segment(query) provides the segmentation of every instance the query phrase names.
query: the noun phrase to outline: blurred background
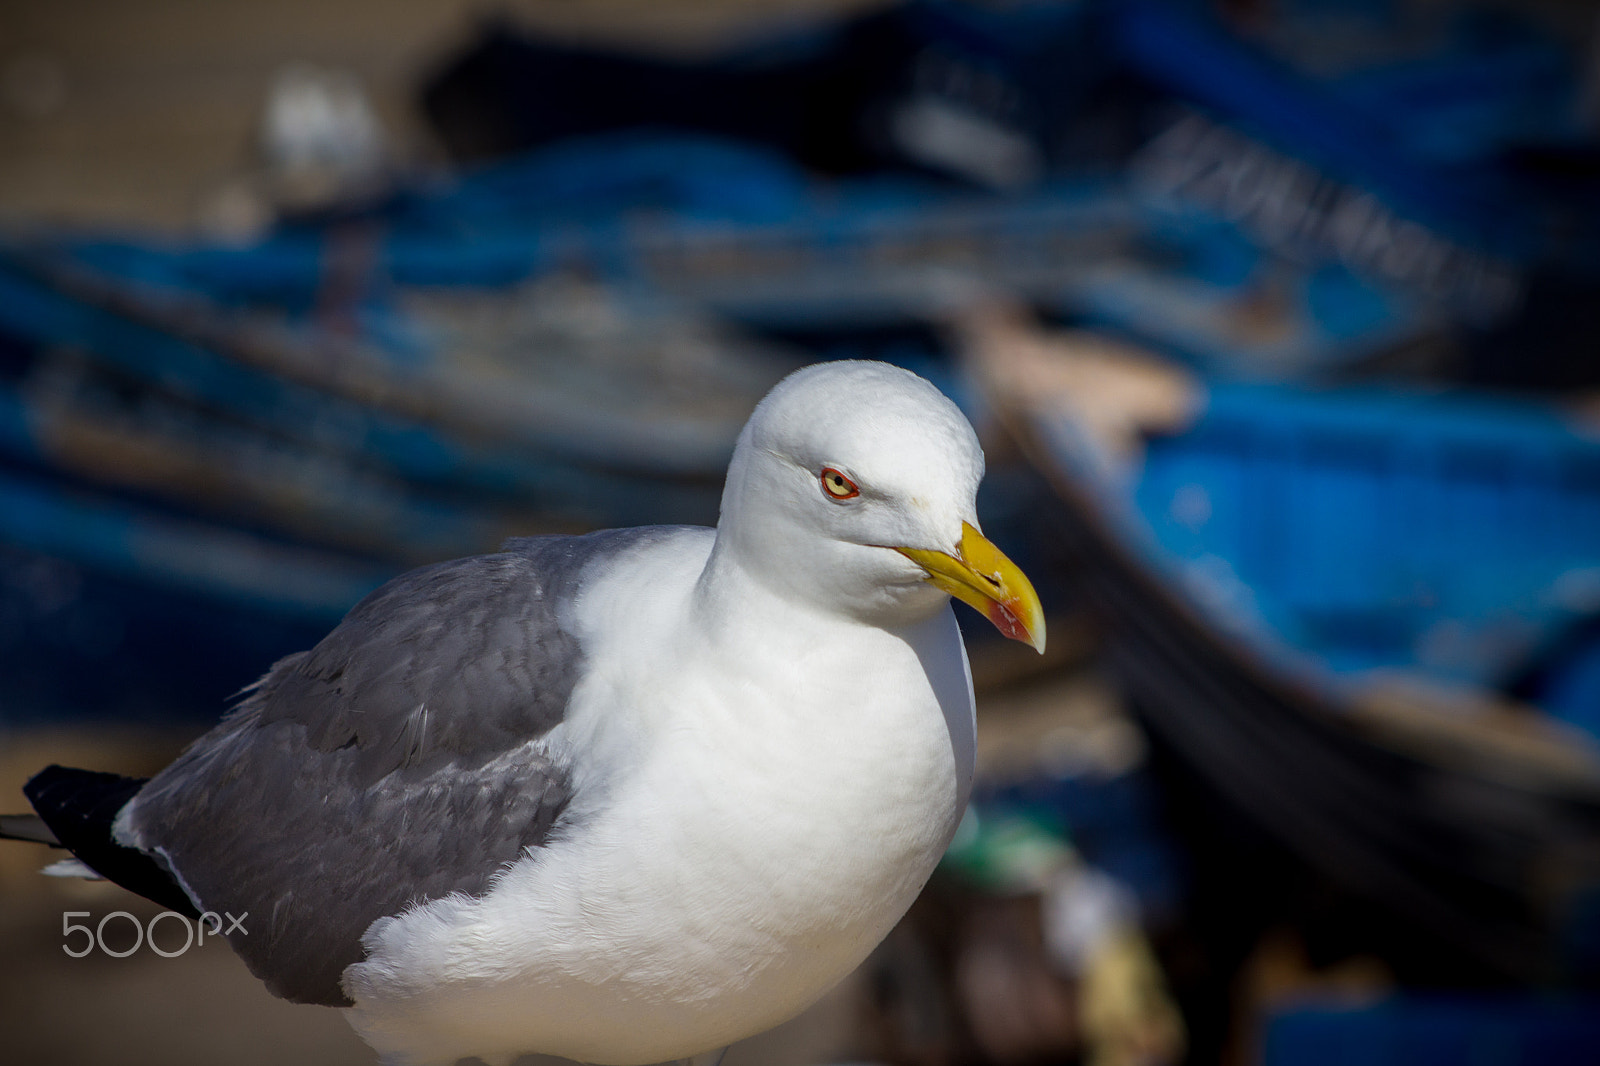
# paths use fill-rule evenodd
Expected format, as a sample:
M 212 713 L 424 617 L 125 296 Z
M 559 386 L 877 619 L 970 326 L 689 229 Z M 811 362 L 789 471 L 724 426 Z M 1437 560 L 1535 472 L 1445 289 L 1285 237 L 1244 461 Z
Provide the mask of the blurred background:
M 360 597 L 406 567 L 495 548 L 506 535 L 714 517 L 733 437 L 759 396 L 807 361 L 884 358 L 926 375 L 979 426 L 991 467 L 980 501 L 986 532 L 1034 577 L 1050 615 L 1050 655 L 1006 644 L 964 614 L 979 697 L 979 788 L 953 848 L 923 897 L 885 945 L 827 1001 L 780 1031 L 736 1047 L 726 1066 L 1332 1066 L 1600 1062 L 1600 13 L 1581 0 L 62 0 L 0 9 L 0 810 L 25 810 L 20 785 L 46 762 L 150 774 L 281 655 L 309 646 Z M 334 1012 L 275 1001 L 214 943 L 170 956 L 133 941 L 132 921 L 102 925 L 102 945 L 82 959 L 64 953 L 63 914 L 159 913 L 108 885 L 39 878 L 44 852 L 0 848 L 0 1058 L 18 1063 L 365 1063 L 373 1058 Z

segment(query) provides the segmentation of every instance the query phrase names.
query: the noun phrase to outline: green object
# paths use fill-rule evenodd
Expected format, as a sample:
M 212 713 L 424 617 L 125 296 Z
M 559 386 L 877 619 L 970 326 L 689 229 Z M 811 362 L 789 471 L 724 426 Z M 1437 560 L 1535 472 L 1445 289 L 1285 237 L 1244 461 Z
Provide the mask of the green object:
M 1041 890 L 1056 873 L 1078 859 L 1065 827 L 1050 818 L 1021 811 L 985 812 L 969 807 L 939 867 L 982 890 L 1006 895 Z

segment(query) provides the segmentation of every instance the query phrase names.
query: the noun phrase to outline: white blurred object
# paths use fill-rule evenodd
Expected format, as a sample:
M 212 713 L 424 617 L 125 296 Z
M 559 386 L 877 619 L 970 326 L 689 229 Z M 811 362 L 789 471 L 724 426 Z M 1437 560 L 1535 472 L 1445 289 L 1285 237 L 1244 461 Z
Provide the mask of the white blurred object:
M 1046 950 L 1055 964 L 1079 979 L 1082 1033 L 1090 1066 L 1167 1066 L 1181 1059 L 1186 1041 L 1183 1021 L 1167 990 L 1165 980 L 1141 928 L 1138 901 L 1130 889 L 1103 871 L 1075 862 L 1061 869 L 1041 897 L 1041 919 Z
M 195 220 L 199 229 L 213 239 L 247 245 L 263 237 L 279 216 L 368 200 L 384 192 L 393 173 L 394 149 L 359 78 L 352 72 L 297 63 L 280 68 L 271 81 L 259 120 L 255 157 L 246 167 L 223 178 L 197 201 Z
M 1008 191 L 1037 183 L 1043 175 L 1044 162 L 1035 146 L 1025 136 L 982 115 L 938 98 L 920 98 L 905 103 L 891 115 L 891 132 L 903 152 L 926 166 L 951 173 L 991 188 Z
M 88 880 L 104 880 L 103 876 L 76 858 L 72 858 L 57 861 L 45 867 L 40 871 L 43 875 L 55 878 L 74 878 Z
M 1138 928 L 1139 910 L 1137 899 L 1130 889 L 1105 872 L 1075 861 L 1057 871 L 1041 898 L 1043 934 L 1051 959 L 1064 972 L 1073 976 L 1082 976 L 1096 953 L 1107 940 L 1127 928 Z
M 293 206 L 321 202 L 360 191 L 376 183 L 385 172 L 390 154 L 382 126 L 359 79 L 349 71 L 294 64 L 279 69 L 270 88 L 260 130 L 259 147 L 279 199 Z

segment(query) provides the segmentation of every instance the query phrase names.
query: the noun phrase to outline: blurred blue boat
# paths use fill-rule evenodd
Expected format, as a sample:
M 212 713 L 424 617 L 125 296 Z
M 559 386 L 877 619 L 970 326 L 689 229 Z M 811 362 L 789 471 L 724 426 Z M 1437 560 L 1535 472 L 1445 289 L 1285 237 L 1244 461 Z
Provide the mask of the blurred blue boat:
M 929 179 L 1016 194 L 1092 173 L 1128 173 L 1150 198 L 1238 225 L 1258 243 L 1313 267 L 1339 265 L 1373 284 L 1442 304 L 1455 316 L 1482 324 L 1514 317 L 1536 274 L 1600 272 L 1600 156 L 1586 125 L 1583 81 L 1571 50 L 1530 20 L 1510 12 L 1297 2 L 1231 12 L 1183 0 L 1033 0 L 1001 7 L 948 0 L 911 0 L 754 42 L 690 63 L 597 48 L 584 48 L 494 22 L 426 88 L 423 101 L 439 135 L 461 160 L 480 160 L 585 136 L 646 128 L 720 136 L 779 151 L 815 173 Z
M 1328 391 L 1217 385 L 1208 388 L 1204 411 L 1189 431 L 1150 441 L 1131 501 L 1170 580 L 1229 620 L 1230 628 L 1264 648 L 1299 649 L 1347 680 L 1404 669 L 1450 685 L 1496 688 L 1559 635 L 1600 609 L 1600 436 L 1585 434 L 1550 408 L 1501 399 L 1362 388 Z
M 281 655 L 314 641 L 366 592 L 406 566 L 495 548 L 508 535 L 655 522 L 714 522 L 723 471 L 738 428 L 761 395 L 800 360 L 789 351 L 740 336 L 691 312 L 623 306 L 603 289 L 566 276 L 532 279 L 522 287 L 386 290 L 381 301 L 296 305 L 296 284 L 314 298 L 339 284 L 281 269 L 291 238 L 227 258 L 216 287 L 177 284 L 183 267 L 206 253 L 130 244 L 73 255 L 70 241 L 14 243 L 0 259 L 0 686 L 0 724 L 94 713 L 132 720 L 216 714 L 226 697 Z M 237 283 L 251 271 L 277 285 L 273 298 Z M 118 272 L 93 263 L 96 251 L 133 269 Z
M 1329 390 L 1217 383 L 1196 392 L 1197 411 L 1143 438 L 1142 458 L 1116 459 L 1088 419 L 1037 390 L 1025 392 L 988 377 L 995 406 L 1065 505 L 1060 534 L 1080 590 L 1106 626 L 1112 659 L 1148 727 L 1215 792 L 1323 874 L 1471 953 L 1502 974 L 1549 980 L 1577 962 L 1562 955 L 1557 932 L 1572 916 L 1600 858 L 1600 743 L 1577 727 L 1507 698 L 1505 690 L 1600 613 L 1600 439 L 1546 406 L 1481 396 L 1369 388 Z M 1523 685 L 1521 697 L 1560 712 L 1537 686 Z
M 889 356 L 930 375 L 963 398 L 937 344 L 887 350 L 848 339 L 912 322 L 938 329 L 954 307 L 996 290 L 1141 336 L 1248 377 L 1295 375 L 1400 343 L 1433 327 L 1426 314 L 1343 275 L 1301 269 L 1208 224 L 1181 225 L 1143 210 L 1115 182 L 1090 178 L 1007 197 L 889 180 L 820 185 L 769 152 L 691 137 L 636 133 L 567 144 L 433 187 L 419 185 L 380 207 L 286 224 L 249 246 L 19 232 L 0 246 L 0 460 L 38 504 L 0 512 L 0 543 L 93 574 L 143 583 L 149 597 L 199 594 L 223 610 L 291 617 L 302 634 L 326 626 L 384 575 L 429 560 L 492 549 L 508 534 L 659 522 L 714 522 L 721 477 L 738 428 L 764 390 L 807 357 Z M 101 700 L 56 699 L 52 713 L 114 707 L 114 693 Z M 259 545 L 260 566 L 241 577 L 235 543 Z M 106 656 L 54 664 L 56 675 L 94 673 Z M 128 550 L 134 528 L 169 547 Z M 259 669 L 293 645 L 258 650 Z

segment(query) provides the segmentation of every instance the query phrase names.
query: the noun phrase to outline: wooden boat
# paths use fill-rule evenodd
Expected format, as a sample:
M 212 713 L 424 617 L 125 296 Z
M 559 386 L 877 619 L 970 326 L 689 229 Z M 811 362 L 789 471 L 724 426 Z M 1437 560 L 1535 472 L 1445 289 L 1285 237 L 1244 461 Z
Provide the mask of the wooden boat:
M 1206 385 L 1091 338 L 1049 339 L 1002 315 L 970 325 L 967 350 L 986 396 L 1063 504 L 1062 542 L 1078 587 L 1106 629 L 1110 657 L 1148 729 L 1227 806 L 1325 875 L 1504 975 L 1548 980 L 1563 973 L 1559 931 L 1600 870 L 1600 751 L 1593 737 L 1495 692 L 1518 664 L 1596 608 L 1592 585 L 1600 560 L 1600 444 L 1546 409 L 1485 398 L 1398 392 Z

